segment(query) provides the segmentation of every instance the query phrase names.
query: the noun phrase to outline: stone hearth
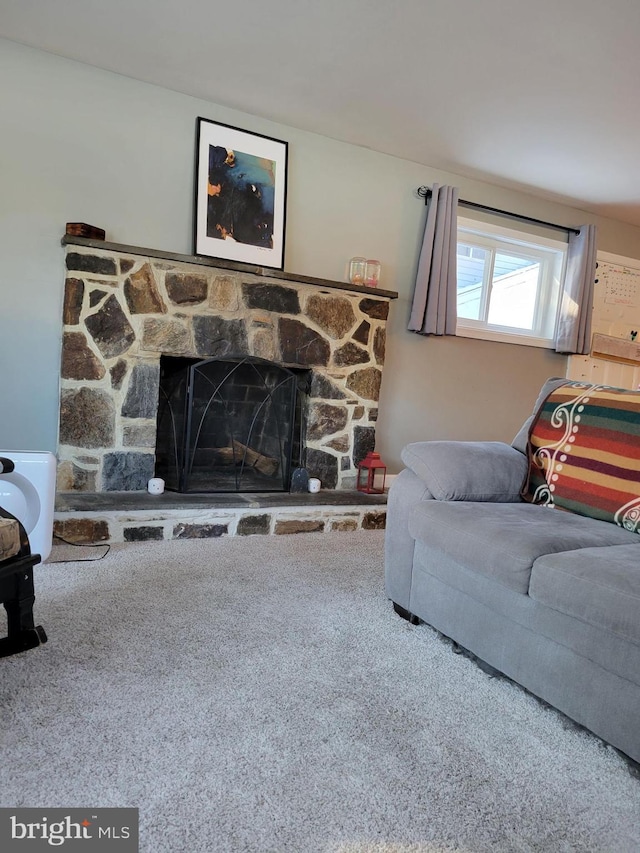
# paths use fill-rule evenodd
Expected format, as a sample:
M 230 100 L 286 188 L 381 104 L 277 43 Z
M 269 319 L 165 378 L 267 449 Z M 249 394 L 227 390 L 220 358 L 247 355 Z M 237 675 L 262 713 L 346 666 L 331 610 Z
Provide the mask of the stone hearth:
M 229 536 L 298 534 L 309 532 L 336 533 L 384 529 L 386 521 L 386 495 L 367 495 L 357 491 L 323 490 L 319 494 L 295 493 L 200 495 L 166 492 L 158 497 L 142 492 L 65 493 L 57 495 L 54 533 L 64 541 L 80 544 L 87 544 L 193 538 L 214 538 Z
M 385 351 L 385 330 L 390 300 L 398 296 L 394 292 L 375 290 L 198 257 L 174 255 L 129 246 L 65 237 L 67 278 L 65 284 L 61 384 L 58 492 L 119 492 L 144 490 L 154 472 L 159 369 L 161 354 L 201 358 L 247 354 L 311 372 L 308 398 L 307 469 L 330 489 L 353 489 L 358 462 L 374 447 L 379 395 Z

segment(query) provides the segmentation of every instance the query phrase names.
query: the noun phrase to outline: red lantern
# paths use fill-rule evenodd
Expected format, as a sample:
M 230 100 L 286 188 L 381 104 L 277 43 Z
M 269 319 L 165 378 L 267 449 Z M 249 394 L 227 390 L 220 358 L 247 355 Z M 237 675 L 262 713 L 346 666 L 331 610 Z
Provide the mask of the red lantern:
M 365 493 L 374 494 L 380 494 L 384 493 L 386 473 L 386 466 L 382 460 L 379 453 L 373 452 L 368 452 L 365 458 L 359 463 L 358 467 L 357 490 Z

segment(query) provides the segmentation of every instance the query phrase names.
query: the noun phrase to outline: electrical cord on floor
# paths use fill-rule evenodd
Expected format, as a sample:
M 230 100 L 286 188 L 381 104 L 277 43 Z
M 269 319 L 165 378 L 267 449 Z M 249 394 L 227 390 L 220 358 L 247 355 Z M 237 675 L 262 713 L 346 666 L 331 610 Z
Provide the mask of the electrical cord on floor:
M 111 545 L 108 542 L 103 545 L 97 544 L 86 544 L 74 542 L 65 539 L 61 536 L 54 533 L 53 538 L 73 547 L 92 548 L 98 548 L 103 547 L 106 549 L 103 553 L 96 557 L 85 557 L 77 559 L 53 560 L 47 560 L 46 563 L 48 565 L 56 563 L 75 562 L 80 562 L 87 561 L 91 562 L 103 559 L 109 553 Z

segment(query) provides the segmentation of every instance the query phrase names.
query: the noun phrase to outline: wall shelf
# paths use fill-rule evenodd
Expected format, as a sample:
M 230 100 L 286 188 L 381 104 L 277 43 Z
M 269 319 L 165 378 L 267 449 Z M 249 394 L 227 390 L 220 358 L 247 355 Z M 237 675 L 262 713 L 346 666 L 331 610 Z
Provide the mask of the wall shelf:
M 640 365 L 640 342 L 632 341 L 621 338 L 598 333 L 593 334 L 593 340 L 590 354 L 592 358 L 600 358 L 634 366 Z

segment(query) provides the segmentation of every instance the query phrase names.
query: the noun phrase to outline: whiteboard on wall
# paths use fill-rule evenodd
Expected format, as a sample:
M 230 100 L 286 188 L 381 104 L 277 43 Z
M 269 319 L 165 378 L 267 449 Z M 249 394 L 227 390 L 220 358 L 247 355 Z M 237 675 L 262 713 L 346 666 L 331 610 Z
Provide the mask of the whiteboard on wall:
M 598 253 L 592 319 L 592 334 L 604 335 L 627 341 L 633 341 L 632 331 L 637 333 L 636 342 L 640 343 L 640 260 L 621 257 L 604 253 Z M 570 356 L 568 360 L 567 378 L 632 389 L 640 389 L 640 364 L 630 364 L 611 358 L 594 357 L 590 354 L 585 356 Z

